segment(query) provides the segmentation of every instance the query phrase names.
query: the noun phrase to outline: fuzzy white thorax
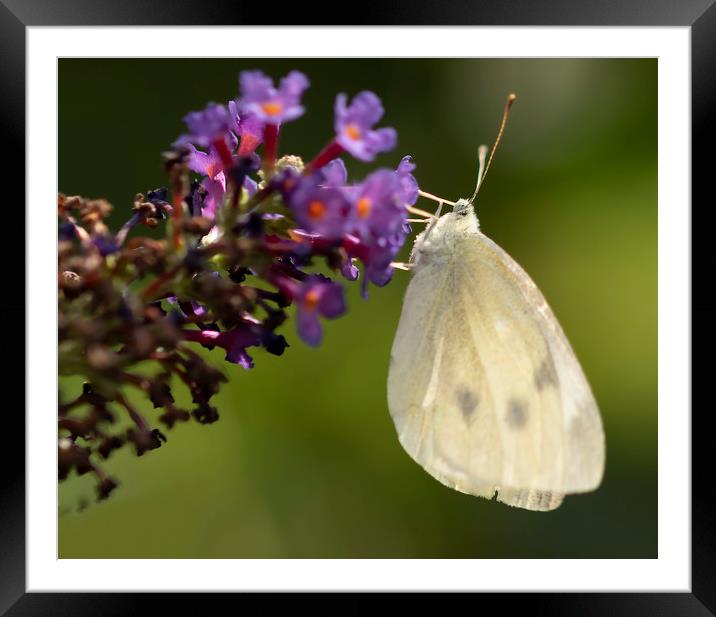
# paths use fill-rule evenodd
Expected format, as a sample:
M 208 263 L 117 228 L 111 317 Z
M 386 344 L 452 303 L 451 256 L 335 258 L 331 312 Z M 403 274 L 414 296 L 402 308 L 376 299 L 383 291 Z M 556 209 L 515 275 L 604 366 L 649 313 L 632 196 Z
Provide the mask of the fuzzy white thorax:
M 447 261 L 453 256 L 455 241 L 459 238 L 480 232 L 479 222 L 474 210 L 472 202 L 466 199 L 459 199 L 455 204 L 452 211 L 441 216 L 424 231 L 416 237 L 409 261 L 416 265 L 421 261 Z

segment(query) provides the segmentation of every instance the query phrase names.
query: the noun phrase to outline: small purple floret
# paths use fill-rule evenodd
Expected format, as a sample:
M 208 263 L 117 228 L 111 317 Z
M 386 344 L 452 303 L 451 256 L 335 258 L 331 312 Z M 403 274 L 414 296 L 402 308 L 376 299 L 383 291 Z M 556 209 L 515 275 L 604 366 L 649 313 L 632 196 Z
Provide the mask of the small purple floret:
M 356 95 L 348 106 L 346 94 L 339 94 L 336 99 L 335 106 L 335 126 L 337 143 L 357 159 L 368 162 L 372 161 L 378 153 L 388 151 L 395 147 L 397 140 L 397 132 L 392 128 L 385 128 L 375 129 L 371 128 L 382 118 L 384 112 L 380 99 L 373 92 L 365 91 Z
M 419 194 L 419 186 L 412 172 L 415 170 L 416 166 L 412 161 L 412 157 L 408 155 L 402 158 L 398 166 L 396 173 L 400 181 L 400 191 L 399 198 L 402 203 L 410 206 L 414 205 L 418 198 Z
M 229 111 L 225 105 L 211 103 L 203 110 L 189 113 L 183 119 L 188 129 L 188 133 L 183 135 L 176 141 L 174 145 L 184 145 L 193 144 L 197 146 L 208 148 L 215 140 L 226 137 L 231 127 L 231 117 Z
M 327 318 L 337 318 L 346 311 L 343 289 L 340 285 L 320 276 L 309 276 L 301 285 L 296 299 L 297 307 L 297 325 L 298 333 L 302 340 L 313 347 L 319 345 L 322 338 L 322 331 L 319 316 Z
M 264 133 L 265 123 L 259 118 L 253 114 L 246 111 L 239 114 L 239 108 L 237 102 L 233 100 L 228 102 L 228 108 L 231 119 L 231 131 L 240 138 L 238 156 L 250 156 L 262 142 Z
M 245 71 L 240 74 L 241 106 L 242 110 L 251 114 L 264 123 L 276 125 L 293 120 L 301 116 L 305 110 L 301 103 L 302 94 L 309 86 L 309 80 L 304 74 L 298 71 L 292 71 L 282 79 L 278 88 L 274 87 L 273 80 L 261 71 Z
M 250 328 L 240 326 L 224 332 L 218 332 L 214 330 L 192 330 L 184 331 L 184 336 L 186 340 L 200 343 L 205 345 L 222 347 L 226 352 L 225 359 L 232 363 L 241 365 L 244 369 L 249 369 L 253 367 L 253 361 L 245 349 L 251 346 L 259 346 L 261 343 L 260 335 L 255 334 Z
M 338 188 L 342 188 L 347 185 L 348 177 L 347 170 L 344 162 L 340 159 L 334 159 L 321 168 L 321 172 L 323 176 L 322 185 L 327 187 Z
M 311 234 L 318 234 L 329 239 L 339 239 L 346 230 L 351 209 L 350 203 L 341 189 L 321 186 L 322 179 L 318 173 L 311 177 L 299 179 L 296 187 L 291 192 L 289 196 L 289 204 L 295 215 L 300 227 Z
M 364 240 L 389 236 L 393 235 L 401 229 L 406 217 L 406 209 L 399 201 L 399 195 L 401 191 L 400 179 L 395 172 L 385 169 L 379 169 L 369 175 L 361 185 L 360 190 L 355 199 L 355 232 Z

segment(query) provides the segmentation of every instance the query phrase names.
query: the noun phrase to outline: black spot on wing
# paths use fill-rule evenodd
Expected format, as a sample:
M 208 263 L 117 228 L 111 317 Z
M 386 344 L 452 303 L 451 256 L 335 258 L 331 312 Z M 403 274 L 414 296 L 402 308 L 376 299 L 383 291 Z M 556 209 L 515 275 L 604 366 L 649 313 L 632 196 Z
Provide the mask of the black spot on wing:
M 466 388 L 462 388 L 457 391 L 456 396 L 457 404 L 461 411 L 465 421 L 469 421 L 479 405 L 479 397 Z
M 552 499 L 552 492 L 546 491 L 544 492 L 537 492 L 536 497 L 536 506 L 540 508 L 544 508 L 548 506 Z
M 536 371 L 535 370 L 534 379 L 535 386 L 539 392 L 549 386 L 553 386 L 557 385 L 557 375 L 551 358 L 545 358 L 541 363 Z
M 506 417 L 506 421 L 510 428 L 517 429 L 524 427 L 528 419 L 528 407 L 526 402 L 518 399 L 511 399 L 508 403 Z

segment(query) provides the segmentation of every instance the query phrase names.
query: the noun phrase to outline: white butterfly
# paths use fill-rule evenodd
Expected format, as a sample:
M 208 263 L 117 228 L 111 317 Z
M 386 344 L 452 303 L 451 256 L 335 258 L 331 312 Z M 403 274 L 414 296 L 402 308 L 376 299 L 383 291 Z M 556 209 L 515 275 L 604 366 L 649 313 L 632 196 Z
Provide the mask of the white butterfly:
M 440 482 L 457 490 L 532 510 L 550 511 L 558 507 L 566 494 L 592 491 L 600 485 L 604 470 L 605 440 L 599 411 L 587 381 L 571 347 L 548 304 L 532 280 L 509 255 L 482 233 L 472 205 L 491 161 L 484 167 L 486 148 L 481 148 L 479 180 L 473 198 L 456 201 L 452 212 L 437 218 L 416 240 L 409 266 L 413 272 L 392 349 L 388 381 L 388 405 L 402 445 L 414 460 Z M 511 98 L 495 146 L 499 144 Z

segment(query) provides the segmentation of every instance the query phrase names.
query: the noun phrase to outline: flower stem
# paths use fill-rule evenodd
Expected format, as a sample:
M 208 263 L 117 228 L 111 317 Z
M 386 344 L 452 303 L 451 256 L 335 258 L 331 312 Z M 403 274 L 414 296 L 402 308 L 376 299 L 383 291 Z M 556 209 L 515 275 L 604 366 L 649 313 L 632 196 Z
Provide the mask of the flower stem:
M 115 240 L 118 247 L 122 246 L 130 230 L 138 223 L 142 216 L 141 212 L 135 212 L 132 216 L 120 229 L 115 236 Z
M 155 299 L 155 296 L 162 286 L 174 277 L 182 268 L 183 262 L 180 262 L 172 268 L 156 278 L 142 293 L 142 299 L 148 302 Z
M 321 168 L 327 164 L 327 163 L 336 158 L 344 151 L 343 147 L 334 140 L 333 140 L 323 148 L 315 158 L 304 167 L 304 174 L 306 174 Z
M 233 163 L 232 154 L 223 137 L 214 140 L 212 144 L 218 153 L 224 167 L 225 174 L 230 169 Z
M 267 124 L 264 130 L 264 137 L 263 166 L 265 170 L 272 170 L 276 162 L 278 150 L 279 132 L 279 125 L 271 124 Z
M 144 419 L 124 397 L 122 394 L 118 394 L 116 398 L 117 402 L 123 407 L 127 410 L 128 414 L 132 420 L 137 426 L 141 430 L 149 432 L 149 427 Z
M 179 192 L 175 191 L 172 198 L 173 204 L 173 210 L 172 214 L 173 220 L 172 236 L 173 240 L 173 245 L 175 249 L 179 249 L 182 243 L 181 230 L 181 222 L 183 213 L 182 202 L 182 197 Z

